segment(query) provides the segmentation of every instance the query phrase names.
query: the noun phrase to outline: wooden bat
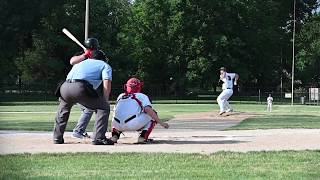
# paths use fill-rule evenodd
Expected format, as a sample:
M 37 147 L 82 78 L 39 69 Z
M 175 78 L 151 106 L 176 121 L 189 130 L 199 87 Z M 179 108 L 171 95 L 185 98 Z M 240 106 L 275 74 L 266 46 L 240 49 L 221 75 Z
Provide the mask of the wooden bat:
M 64 34 L 77 44 L 84 50 L 86 50 L 86 48 L 79 42 L 77 38 L 76 38 L 65 28 L 63 28 L 62 31 Z

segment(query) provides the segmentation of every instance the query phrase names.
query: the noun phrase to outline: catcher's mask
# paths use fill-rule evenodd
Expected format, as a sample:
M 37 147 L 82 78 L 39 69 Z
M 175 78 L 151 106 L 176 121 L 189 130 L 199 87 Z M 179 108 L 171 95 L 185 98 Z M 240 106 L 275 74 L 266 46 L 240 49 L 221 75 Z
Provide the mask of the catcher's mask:
M 124 89 L 126 93 L 137 93 L 141 92 L 142 87 L 144 83 L 138 79 L 136 78 L 130 78 L 124 86 Z

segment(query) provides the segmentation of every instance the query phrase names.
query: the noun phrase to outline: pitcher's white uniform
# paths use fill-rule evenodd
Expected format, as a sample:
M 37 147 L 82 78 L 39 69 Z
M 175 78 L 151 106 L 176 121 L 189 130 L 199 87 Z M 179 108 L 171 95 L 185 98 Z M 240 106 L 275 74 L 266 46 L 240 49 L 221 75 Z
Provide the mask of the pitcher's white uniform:
M 220 113 L 223 112 L 228 111 L 232 111 L 232 109 L 228 101 L 228 100 L 233 94 L 233 81 L 236 75 L 235 73 L 225 73 L 225 75 L 222 79 L 221 77 L 221 81 L 223 81 L 222 90 L 223 90 L 219 96 L 218 95 L 217 101 L 220 108 Z
M 117 103 L 114 108 L 114 113 L 112 123 L 112 127 L 122 132 L 125 131 L 129 131 L 148 130 L 149 128 L 152 124 L 152 118 L 144 112 L 144 108 L 152 105 L 149 99 L 146 95 L 142 93 L 138 93 L 128 94 L 123 93 L 119 95 L 117 99 Z

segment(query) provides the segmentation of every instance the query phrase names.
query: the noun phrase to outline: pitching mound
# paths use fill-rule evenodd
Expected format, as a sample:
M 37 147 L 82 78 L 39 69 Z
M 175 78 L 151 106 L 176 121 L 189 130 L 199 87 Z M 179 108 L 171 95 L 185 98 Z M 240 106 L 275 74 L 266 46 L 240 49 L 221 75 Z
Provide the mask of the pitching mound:
M 212 112 L 192 113 L 179 115 L 177 115 L 174 117 L 177 119 L 213 119 L 226 119 L 239 120 L 243 120 L 253 116 L 261 115 L 256 113 L 238 112 L 228 112 L 221 115 L 218 114 L 218 112 L 214 112 L 214 111 Z
M 175 116 L 176 117 L 169 121 L 171 130 L 176 131 L 177 129 L 192 130 L 190 131 L 199 130 L 222 130 L 233 126 L 250 117 L 256 116 L 260 115 L 258 114 L 241 112 L 232 112 L 226 113 L 222 115 L 219 115 L 218 112 L 205 112 L 201 113 L 195 113 L 179 115 Z

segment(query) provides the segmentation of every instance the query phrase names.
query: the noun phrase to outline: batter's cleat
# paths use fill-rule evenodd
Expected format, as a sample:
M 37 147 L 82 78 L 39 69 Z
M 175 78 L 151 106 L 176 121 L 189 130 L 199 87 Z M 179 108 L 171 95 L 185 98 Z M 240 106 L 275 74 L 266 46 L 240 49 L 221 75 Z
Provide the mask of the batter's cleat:
M 224 111 L 222 112 L 220 112 L 219 115 L 222 115 L 226 112 Z
M 89 134 L 86 132 L 82 134 L 84 135 L 83 136 L 86 138 L 91 138 Z
M 227 109 L 229 110 L 226 110 L 226 112 L 233 112 L 235 110 L 231 109 Z
M 87 132 L 83 133 L 73 132 L 72 134 L 72 138 L 76 138 L 81 139 L 90 138 L 90 137 Z
M 64 139 L 54 139 L 53 142 L 55 144 L 64 144 Z
M 111 140 L 107 138 L 103 139 L 97 139 L 93 141 L 92 142 L 93 145 L 114 145 L 114 142 Z

